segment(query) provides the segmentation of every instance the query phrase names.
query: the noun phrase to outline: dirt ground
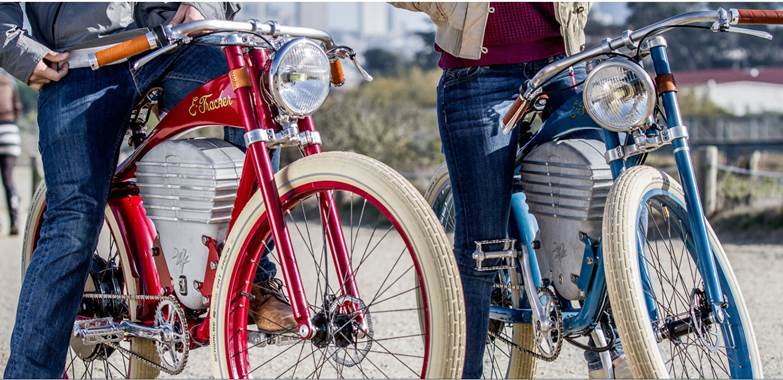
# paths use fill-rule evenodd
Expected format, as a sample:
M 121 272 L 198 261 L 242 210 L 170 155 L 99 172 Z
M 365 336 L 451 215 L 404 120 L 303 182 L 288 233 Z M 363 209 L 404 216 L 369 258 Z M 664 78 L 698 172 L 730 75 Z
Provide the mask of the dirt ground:
M 783 376 L 783 347 L 778 339 L 783 338 L 783 321 L 779 317 L 782 308 L 774 300 L 783 295 L 783 281 L 780 275 L 783 271 L 783 244 L 734 244 L 723 242 L 738 278 L 748 306 L 764 364 L 765 377 L 779 378 Z M 20 283 L 20 258 L 21 244 L 20 239 L 5 236 L 7 227 L 4 205 L 0 209 L 0 218 L 3 222 L 2 235 L 0 239 L 0 253 L 3 257 L 3 264 L 0 268 L 0 287 L 5 290 L 0 296 L 0 333 L 0 371 L 4 370 L 9 351 L 9 342 L 13 324 Z M 550 363 L 539 363 L 537 377 L 546 378 L 583 378 L 587 376 L 586 365 L 579 349 L 566 345 L 557 361 Z M 209 374 L 209 360 L 206 350 L 196 350 L 191 353 L 188 367 L 182 375 L 189 377 L 202 377 Z M 30 197 L 28 172 L 20 169 L 20 181 L 18 185 L 25 201 Z

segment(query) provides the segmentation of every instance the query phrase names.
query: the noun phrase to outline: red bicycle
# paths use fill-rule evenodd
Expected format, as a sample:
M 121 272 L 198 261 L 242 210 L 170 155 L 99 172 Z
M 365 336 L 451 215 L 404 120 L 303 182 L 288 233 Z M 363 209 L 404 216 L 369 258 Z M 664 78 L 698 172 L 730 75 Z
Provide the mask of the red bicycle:
M 207 20 L 156 29 L 88 56 L 93 69 L 149 51 L 133 64 L 138 67 L 175 48 L 194 43 L 221 45 L 230 71 L 198 88 L 164 116 L 148 134 L 144 128 L 160 94 L 153 89 L 133 111 L 130 130 L 133 153 L 116 169 L 103 227 L 70 344 L 66 375 L 70 377 L 155 377 L 161 372 L 174 376 L 184 370 L 190 354 L 210 356 L 214 377 L 457 377 L 461 374 L 465 332 L 462 291 L 448 240 L 424 198 L 399 174 L 378 161 L 350 152 L 320 152 L 321 140 L 311 116 L 327 97 L 330 87 L 344 83 L 341 59 L 350 59 L 365 79 L 372 79 L 357 63 L 354 51 L 334 44 L 327 32 L 268 23 Z M 298 330 L 274 335 L 258 330 L 248 316 L 252 282 L 263 254 L 277 265 L 298 326 Z M 244 127 L 248 154 L 218 139 L 173 139 L 189 130 L 207 126 Z M 43 185 L 35 194 L 25 233 L 23 263 L 24 270 L 36 245 L 46 203 Z M 274 147 L 298 147 L 303 157 L 274 174 L 268 149 Z

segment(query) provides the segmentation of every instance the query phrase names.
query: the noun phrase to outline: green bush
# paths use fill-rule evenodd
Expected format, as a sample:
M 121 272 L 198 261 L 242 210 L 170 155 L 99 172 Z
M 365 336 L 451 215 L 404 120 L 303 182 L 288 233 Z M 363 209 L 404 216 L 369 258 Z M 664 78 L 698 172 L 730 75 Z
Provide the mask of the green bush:
M 425 72 L 414 68 L 400 77 L 378 78 L 372 82 L 364 84 L 358 87 L 334 92 L 319 111 L 314 116 L 317 127 L 321 134 L 325 150 L 353 151 L 377 159 L 406 174 L 437 165 L 441 160 L 440 147 L 435 109 L 435 88 L 439 73 L 435 71 Z

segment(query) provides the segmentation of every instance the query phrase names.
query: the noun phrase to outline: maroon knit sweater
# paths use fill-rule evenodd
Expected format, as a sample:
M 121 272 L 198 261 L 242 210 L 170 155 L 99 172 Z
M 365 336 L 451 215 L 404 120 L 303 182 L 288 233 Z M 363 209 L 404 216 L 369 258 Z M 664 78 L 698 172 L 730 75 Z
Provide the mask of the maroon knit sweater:
M 524 63 L 541 59 L 564 53 L 564 42 L 560 32 L 560 28 L 555 16 L 553 3 L 549 2 L 490 2 L 491 13 L 489 14 L 484 37 L 482 53 L 480 59 L 474 60 L 460 58 L 452 55 L 435 46 L 441 54 L 439 65 L 442 69 L 467 67 L 481 65 Z

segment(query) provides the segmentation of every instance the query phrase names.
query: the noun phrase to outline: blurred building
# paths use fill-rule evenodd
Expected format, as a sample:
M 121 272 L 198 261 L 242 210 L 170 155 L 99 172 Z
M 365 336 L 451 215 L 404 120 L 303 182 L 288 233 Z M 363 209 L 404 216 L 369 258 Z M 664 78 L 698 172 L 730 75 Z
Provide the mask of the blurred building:
M 728 111 L 736 115 L 742 115 L 767 112 L 774 113 L 783 113 L 783 67 L 771 67 L 773 68 L 733 69 L 714 69 L 675 73 L 676 82 L 680 87 L 687 88 L 695 95 L 708 100 Z
M 255 18 L 263 21 L 272 20 L 282 24 L 310 27 L 325 30 L 331 33 L 338 43 L 348 45 L 361 52 L 371 47 L 381 47 L 408 56 L 421 47 L 421 40 L 415 33 L 434 31 L 434 27 L 424 14 L 397 9 L 385 3 L 351 3 L 345 2 L 319 3 L 244 2 L 238 18 L 242 19 Z

